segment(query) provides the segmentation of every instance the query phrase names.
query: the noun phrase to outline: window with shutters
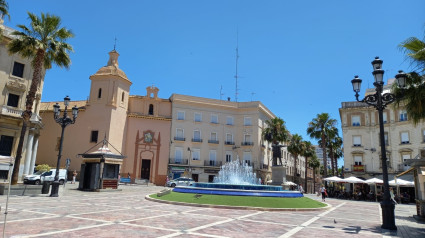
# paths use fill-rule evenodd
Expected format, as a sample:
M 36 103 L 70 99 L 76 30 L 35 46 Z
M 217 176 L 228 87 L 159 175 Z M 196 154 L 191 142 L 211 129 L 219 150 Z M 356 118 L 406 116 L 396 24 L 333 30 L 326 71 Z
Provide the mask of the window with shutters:
M 21 63 L 17 62 L 14 62 L 13 71 L 12 70 L 12 75 L 18 77 L 23 78 L 24 71 L 25 65 Z
M 12 149 L 13 143 L 13 141 L 14 137 L 3 135 L 1 135 L 0 140 L 0 155 L 7 156 L 11 156 Z
M 352 126 L 360 126 L 361 125 L 360 122 L 360 116 L 352 116 L 351 120 L 352 118 Z
M 354 158 L 354 164 L 357 165 L 362 165 L 362 156 L 360 155 L 355 155 Z
M 407 132 L 401 132 L 401 144 L 406 144 L 410 143 L 409 138 L 409 133 Z
M 7 106 L 16 107 L 18 107 L 19 103 L 19 97 L 20 99 L 19 95 L 14 94 L 10 93 L 9 94 L 7 104 Z
M 361 136 L 353 136 L 353 146 L 356 147 L 360 147 L 361 145 Z

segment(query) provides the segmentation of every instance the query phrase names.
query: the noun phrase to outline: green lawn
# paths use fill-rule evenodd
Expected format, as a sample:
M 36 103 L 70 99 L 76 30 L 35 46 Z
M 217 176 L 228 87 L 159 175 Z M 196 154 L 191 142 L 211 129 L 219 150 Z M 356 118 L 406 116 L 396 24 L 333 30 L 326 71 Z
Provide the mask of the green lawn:
M 195 194 L 190 193 L 186 193 L 170 192 L 172 193 L 158 197 L 156 193 L 149 196 L 152 198 L 169 201 L 183 202 L 187 203 L 219 205 L 238 206 L 260 207 L 269 208 L 317 208 L 324 207 L 327 205 L 320 202 L 311 199 L 306 197 L 294 198 L 259 197 L 239 196 L 210 195 L 203 195 L 198 198 L 195 197 Z

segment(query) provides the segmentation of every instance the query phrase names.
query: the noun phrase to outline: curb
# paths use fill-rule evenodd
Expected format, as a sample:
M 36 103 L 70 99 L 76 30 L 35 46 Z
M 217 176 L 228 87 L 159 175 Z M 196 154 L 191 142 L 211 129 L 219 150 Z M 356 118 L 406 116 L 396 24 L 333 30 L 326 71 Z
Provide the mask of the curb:
M 175 205 L 191 206 L 196 207 L 217 208 L 229 209 L 244 210 L 268 211 L 294 211 L 298 212 L 313 211 L 318 211 L 330 209 L 333 206 L 325 202 L 326 206 L 327 205 L 326 207 L 316 208 L 269 208 L 257 207 L 235 206 L 221 205 L 201 204 L 189 203 L 181 202 L 169 201 L 152 198 L 150 196 L 157 193 L 155 193 L 144 196 L 146 200 L 156 202 Z

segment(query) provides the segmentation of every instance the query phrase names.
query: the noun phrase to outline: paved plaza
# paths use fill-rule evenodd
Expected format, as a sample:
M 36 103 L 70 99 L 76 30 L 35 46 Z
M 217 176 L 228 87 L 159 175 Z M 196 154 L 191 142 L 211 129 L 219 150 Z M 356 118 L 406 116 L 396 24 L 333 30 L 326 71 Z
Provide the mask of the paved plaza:
M 65 188 L 61 187 L 60 197 L 52 198 L 45 195 L 33 196 L 11 196 L 9 202 L 9 212 L 7 216 L 6 237 L 164 237 L 297 237 L 373 237 L 425 237 L 425 224 L 416 222 L 412 217 L 415 212 L 415 205 L 396 205 L 396 223 L 399 228 L 397 232 L 385 232 L 380 228 L 381 220 L 379 203 L 329 199 L 325 201 L 333 206 L 326 210 L 298 212 L 281 212 L 228 209 L 210 208 L 183 206 L 159 203 L 145 200 L 145 195 L 160 191 L 163 187 L 137 185 L 133 186 L 121 185 L 122 191 L 112 192 L 83 192 L 76 189 L 77 185 L 67 183 Z M 6 204 L 6 196 L 0 196 L 1 209 L 1 232 L 3 231 L 4 217 L 4 211 Z M 306 195 L 314 199 L 321 199 L 315 196 Z

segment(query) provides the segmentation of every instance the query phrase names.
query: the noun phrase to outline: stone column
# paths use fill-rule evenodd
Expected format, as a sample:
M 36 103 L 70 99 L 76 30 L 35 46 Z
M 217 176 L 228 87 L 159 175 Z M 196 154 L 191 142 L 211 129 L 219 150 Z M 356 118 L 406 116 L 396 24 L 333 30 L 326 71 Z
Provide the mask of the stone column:
M 33 141 L 34 136 L 30 129 L 29 131 L 27 143 L 26 152 L 24 168 L 23 174 L 26 175 L 30 174 L 29 173 L 29 171 L 31 160 L 32 155 Z
M 32 151 L 32 155 L 30 164 L 29 173 L 30 175 L 33 174 L 36 160 L 38 145 L 39 136 L 36 136 L 34 139 L 33 147 Z

